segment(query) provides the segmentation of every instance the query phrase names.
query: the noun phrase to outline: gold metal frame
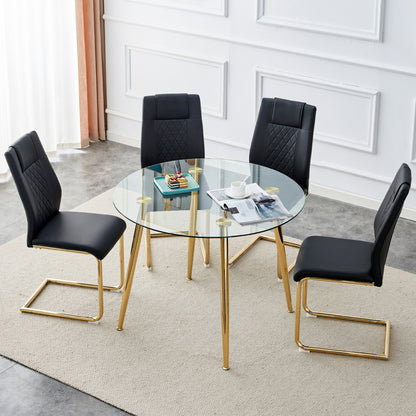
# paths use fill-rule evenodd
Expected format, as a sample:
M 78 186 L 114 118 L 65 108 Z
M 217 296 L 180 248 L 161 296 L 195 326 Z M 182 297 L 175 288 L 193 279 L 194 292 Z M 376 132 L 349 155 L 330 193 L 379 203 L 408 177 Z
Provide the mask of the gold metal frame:
M 120 254 L 120 284 L 116 287 L 103 285 L 102 261 L 96 258 L 98 266 L 98 284 L 93 284 L 73 281 L 53 279 L 45 279 L 36 291 L 20 309 L 23 312 L 58 317 L 91 322 L 97 322 L 102 318 L 104 310 L 103 301 L 103 290 L 119 290 L 122 288 L 124 281 L 124 234 L 119 238 Z M 49 283 L 70 286 L 90 288 L 98 289 L 98 294 L 99 308 L 98 315 L 94 317 L 52 311 L 34 308 L 29 307 Z M 70 250 L 41 246 L 33 246 L 34 248 L 47 249 L 84 254 L 91 254 L 83 251 Z
M 223 211 L 223 217 L 218 219 L 216 222 L 219 227 L 221 232 L 220 245 L 220 259 L 221 285 L 220 289 L 221 309 L 222 344 L 223 350 L 223 370 L 229 370 L 229 296 L 229 277 L 228 254 L 228 234 L 227 227 L 231 225 L 231 220 L 227 218 L 227 212 Z
M 196 225 L 198 206 L 198 190 L 191 193 L 190 220 L 189 231 L 180 232 L 183 234 L 193 235 L 197 234 Z M 151 249 L 151 238 L 164 237 L 174 237 L 174 234 L 162 233 L 151 233 L 151 231 L 148 227 L 145 234 L 146 240 L 146 265 L 149 270 L 152 268 Z M 188 243 L 188 258 L 187 279 L 192 281 L 192 274 L 193 262 L 195 247 L 195 238 L 189 238 Z M 210 253 L 210 245 L 209 238 L 199 238 L 200 242 L 200 247 L 203 259 L 204 265 L 209 267 Z M 199 182 L 199 176 L 202 170 L 198 165 L 198 160 L 196 159 L 195 167 L 189 169 L 189 172 L 193 177 L 198 184 Z M 170 198 L 165 201 L 165 211 L 169 211 L 171 204 Z
M 119 331 L 123 330 L 123 325 L 127 307 L 132 286 L 133 281 L 134 273 L 136 266 L 142 235 L 143 231 L 143 227 L 137 224 L 136 224 L 132 242 L 131 249 L 124 288 L 123 287 L 123 292 L 121 305 L 117 330 Z
M 307 304 L 307 289 L 309 280 L 322 281 L 340 283 L 354 284 L 370 286 L 375 286 L 371 283 L 353 282 L 340 280 L 313 278 L 308 277 L 301 280 L 297 285 L 296 313 L 295 334 L 295 340 L 297 345 L 302 349 L 308 351 L 334 354 L 351 356 L 368 358 L 384 360 L 388 360 L 389 356 L 390 342 L 390 332 L 391 326 L 390 321 L 346 315 L 319 312 L 310 310 Z M 299 339 L 300 327 L 301 301 L 302 299 L 302 306 L 306 313 L 318 317 L 337 319 L 380 325 L 386 325 L 385 333 L 384 350 L 384 354 L 380 354 L 365 352 L 333 349 L 322 347 L 315 347 L 304 345 Z M 302 294 L 302 288 L 304 289 Z
M 223 356 L 223 369 L 228 371 L 229 367 L 229 284 L 228 261 L 228 244 L 227 227 L 232 223 L 226 216 L 226 212 L 224 212 L 224 218 L 217 219 L 217 224 L 221 227 L 220 250 L 221 284 L 221 316 L 222 334 Z M 136 224 L 134 233 L 132 243 L 129 261 L 126 274 L 126 279 L 124 287 L 117 329 L 119 331 L 123 330 L 124 321 L 128 304 L 133 282 L 134 274 L 143 232 L 143 226 Z M 194 237 L 189 239 L 195 240 Z
M 275 238 L 267 235 L 259 235 L 256 237 L 235 255 L 229 260 L 228 264 L 231 266 L 259 240 L 264 240 L 276 243 L 277 253 L 277 277 L 283 281 L 288 310 L 289 312 L 293 312 L 289 279 L 289 274 L 295 264 L 295 260 L 288 268 L 285 248 L 284 246 L 286 245 L 299 248 L 299 244 L 284 241 L 283 238 L 281 226 L 274 228 Z
M 254 244 L 258 242 L 256 241 L 263 240 L 276 243 L 276 239 L 274 237 L 262 234 L 257 236 L 254 239 L 244 247 L 235 255 L 229 260 L 229 265 L 231 266 L 232 265 L 254 245 Z M 300 244 L 287 241 L 283 241 L 283 245 L 293 247 L 300 249 Z M 296 263 L 296 260 L 292 262 L 292 263 L 288 268 L 288 272 L 290 273 L 293 269 Z

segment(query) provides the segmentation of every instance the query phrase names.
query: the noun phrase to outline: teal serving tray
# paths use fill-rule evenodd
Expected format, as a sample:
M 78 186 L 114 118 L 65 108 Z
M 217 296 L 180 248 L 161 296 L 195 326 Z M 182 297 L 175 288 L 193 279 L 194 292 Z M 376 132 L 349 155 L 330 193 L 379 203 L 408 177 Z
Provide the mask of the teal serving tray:
M 167 197 L 178 196 L 191 193 L 191 192 L 199 190 L 199 186 L 197 182 L 193 178 L 190 174 L 184 174 L 184 175 L 188 181 L 188 186 L 185 188 L 175 188 L 171 189 L 165 182 L 165 176 L 154 177 L 154 183 L 156 187 L 163 197 Z

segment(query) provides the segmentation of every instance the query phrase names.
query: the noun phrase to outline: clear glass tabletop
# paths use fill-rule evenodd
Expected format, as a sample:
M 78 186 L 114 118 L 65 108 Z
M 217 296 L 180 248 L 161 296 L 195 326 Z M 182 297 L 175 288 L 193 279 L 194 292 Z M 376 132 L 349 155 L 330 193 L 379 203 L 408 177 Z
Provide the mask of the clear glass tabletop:
M 235 237 L 258 233 L 275 228 L 286 223 L 298 215 L 303 208 L 305 201 L 304 192 L 298 184 L 282 173 L 259 165 L 238 161 L 219 159 L 193 159 L 168 162 L 139 170 L 126 177 L 116 186 L 113 196 L 113 203 L 118 212 L 131 221 L 141 226 L 155 231 L 182 236 L 205 238 Z M 271 221 L 247 225 L 240 225 L 207 194 L 208 190 L 228 188 L 233 181 L 243 180 L 248 175 L 247 184 L 256 183 L 268 193 L 277 194 L 284 205 L 293 216 L 276 221 Z M 166 197 L 162 196 L 153 180 L 167 173 L 176 173 L 179 169 L 183 174 L 190 173 L 199 185 L 199 190 L 186 194 L 182 194 Z M 223 225 L 227 225 L 225 234 Z M 224 222 L 224 217 L 231 220 Z

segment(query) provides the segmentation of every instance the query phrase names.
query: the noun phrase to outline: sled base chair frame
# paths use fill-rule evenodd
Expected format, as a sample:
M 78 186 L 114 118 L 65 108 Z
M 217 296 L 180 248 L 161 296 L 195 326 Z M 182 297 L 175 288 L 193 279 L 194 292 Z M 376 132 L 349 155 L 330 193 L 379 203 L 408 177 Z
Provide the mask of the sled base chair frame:
M 334 354 L 376 359 L 385 360 L 389 360 L 391 322 L 387 320 L 375 319 L 371 318 L 347 315 L 313 311 L 307 306 L 307 290 L 309 281 L 321 281 L 337 283 L 354 284 L 369 286 L 374 286 L 374 283 L 368 283 L 316 278 L 303 278 L 297 285 L 296 311 L 295 334 L 295 340 L 298 347 L 306 351 L 313 352 L 317 352 Z M 344 320 L 385 326 L 384 352 L 382 354 L 378 353 L 344 350 L 315 346 L 310 346 L 303 344 L 300 340 L 300 329 L 301 307 L 301 303 L 304 310 L 307 314 L 317 317 Z

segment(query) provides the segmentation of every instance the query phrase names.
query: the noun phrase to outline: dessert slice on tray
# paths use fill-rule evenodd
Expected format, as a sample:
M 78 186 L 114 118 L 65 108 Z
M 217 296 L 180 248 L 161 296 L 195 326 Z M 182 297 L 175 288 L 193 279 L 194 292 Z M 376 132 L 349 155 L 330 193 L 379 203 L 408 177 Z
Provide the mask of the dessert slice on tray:
M 166 174 L 165 177 L 165 182 L 169 187 L 170 188 L 186 188 L 188 185 L 188 179 L 179 171 L 175 174 Z

